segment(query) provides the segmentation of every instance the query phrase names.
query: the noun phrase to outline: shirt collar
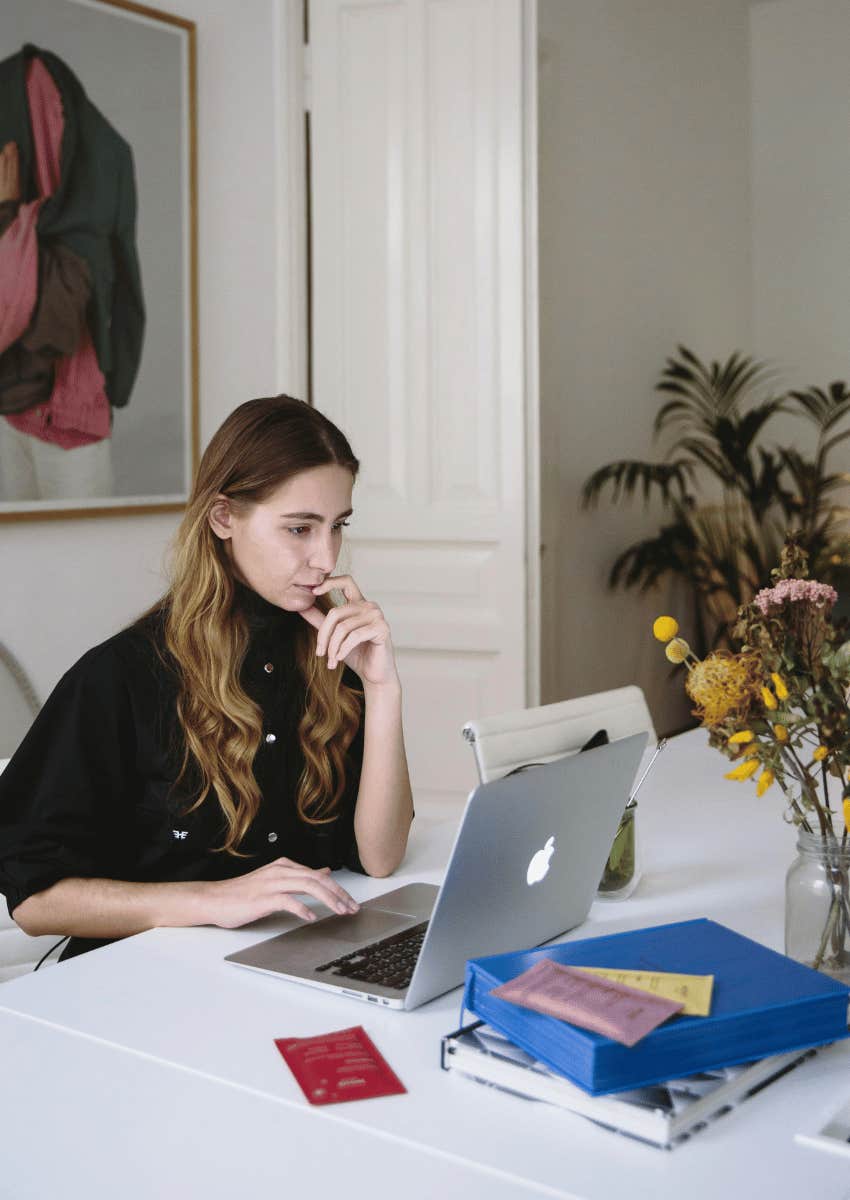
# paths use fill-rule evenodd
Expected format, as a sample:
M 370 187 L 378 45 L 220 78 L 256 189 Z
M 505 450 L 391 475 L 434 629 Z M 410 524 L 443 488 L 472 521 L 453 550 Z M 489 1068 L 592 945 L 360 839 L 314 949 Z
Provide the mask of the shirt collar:
M 270 631 L 281 632 L 291 631 L 298 614 L 290 613 L 271 603 L 248 586 L 236 581 L 236 607 L 245 614 L 251 633 Z

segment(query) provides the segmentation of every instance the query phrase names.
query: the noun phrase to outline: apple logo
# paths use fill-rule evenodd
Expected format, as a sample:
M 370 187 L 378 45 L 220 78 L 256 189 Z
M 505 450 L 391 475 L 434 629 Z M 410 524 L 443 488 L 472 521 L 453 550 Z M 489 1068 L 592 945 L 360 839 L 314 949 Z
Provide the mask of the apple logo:
M 527 872 L 527 882 L 529 886 L 533 885 L 541 881 L 548 873 L 551 859 L 555 849 L 554 842 L 554 835 L 547 840 L 544 847 L 534 854 L 529 864 Z

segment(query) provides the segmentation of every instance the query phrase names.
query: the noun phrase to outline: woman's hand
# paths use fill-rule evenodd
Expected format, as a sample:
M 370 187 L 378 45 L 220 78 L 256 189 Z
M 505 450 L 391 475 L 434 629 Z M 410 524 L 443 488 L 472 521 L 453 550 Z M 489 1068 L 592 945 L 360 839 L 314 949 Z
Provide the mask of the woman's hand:
M 203 922 L 225 928 L 235 928 L 280 911 L 288 911 L 311 923 L 317 919 L 314 911 L 297 898 L 298 894 L 312 896 L 340 915 L 348 915 L 359 911 L 359 904 L 330 877 L 330 868 L 312 869 L 283 857 L 240 877 L 221 881 L 204 882 L 199 884 Z
M 389 627 L 379 606 L 365 599 L 351 575 L 329 577 L 312 590 L 317 597 L 335 589 L 342 591 L 346 599 L 346 604 L 333 607 L 326 615 L 317 606 L 301 613 L 318 631 L 316 647 L 317 656 L 326 656 L 328 669 L 334 669 L 342 661 L 359 675 L 364 684 L 377 685 L 398 684 L 398 677 Z
M 0 152 L 0 202 L 18 200 L 20 196 L 19 163 L 18 149 L 15 142 L 11 141 L 5 144 Z

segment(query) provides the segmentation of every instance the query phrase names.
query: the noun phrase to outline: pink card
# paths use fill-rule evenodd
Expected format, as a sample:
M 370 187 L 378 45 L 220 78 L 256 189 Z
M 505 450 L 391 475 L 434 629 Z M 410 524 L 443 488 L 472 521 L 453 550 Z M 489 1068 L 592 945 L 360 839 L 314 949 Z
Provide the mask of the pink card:
M 579 971 L 544 958 L 519 976 L 492 990 L 494 996 L 557 1018 L 601 1034 L 631 1047 L 673 1014 L 682 1011 L 683 1004 Z
M 275 1043 L 311 1104 L 320 1105 L 405 1093 L 406 1089 L 362 1027 L 358 1026 L 309 1038 L 276 1038 Z

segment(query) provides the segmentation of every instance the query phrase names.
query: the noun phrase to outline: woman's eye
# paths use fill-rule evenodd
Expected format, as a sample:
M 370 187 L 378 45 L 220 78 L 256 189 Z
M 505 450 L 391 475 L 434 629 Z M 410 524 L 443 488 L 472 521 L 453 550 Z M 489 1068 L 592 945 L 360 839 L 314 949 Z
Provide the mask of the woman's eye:
M 300 526 L 285 527 L 287 532 L 294 536 L 300 536 L 310 532 L 312 527 L 305 525 Z M 333 524 L 331 528 L 333 532 L 340 532 L 343 527 L 347 527 L 350 523 L 348 520 L 343 520 Z

